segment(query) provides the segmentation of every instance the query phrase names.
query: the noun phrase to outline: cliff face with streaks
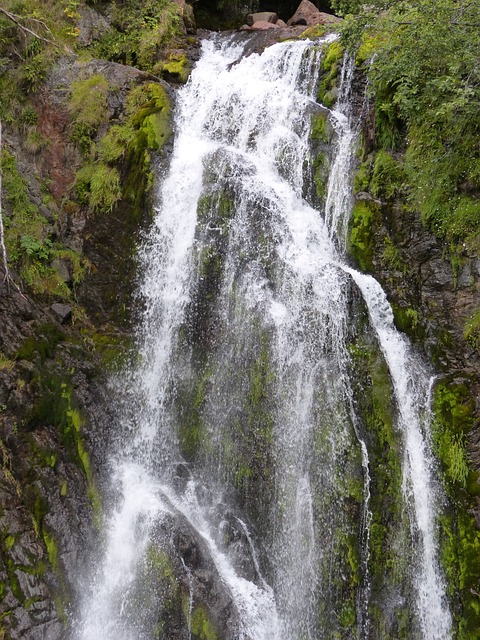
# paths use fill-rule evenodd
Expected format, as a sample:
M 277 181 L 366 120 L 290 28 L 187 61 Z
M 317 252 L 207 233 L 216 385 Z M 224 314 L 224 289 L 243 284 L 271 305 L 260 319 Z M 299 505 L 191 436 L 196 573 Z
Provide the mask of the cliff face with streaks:
M 183 28 L 178 11 L 163 3 L 163 19 L 150 11 L 147 18 L 167 26 L 163 39 L 124 44 L 123 33 L 137 33 L 135 21 L 112 6 L 101 14 L 86 5 L 70 19 L 77 29 L 82 50 L 65 50 L 47 61 L 35 38 L 21 33 L 8 19 L 0 25 L 7 37 L 2 64 L 18 81 L 19 99 L 1 86 L 4 127 L 2 164 L 4 216 L 12 279 L 0 286 L 0 638 L 64 639 L 69 618 L 80 595 L 81 569 L 95 552 L 102 521 L 102 498 L 105 494 L 103 458 L 113 437 L 106 382 L 129 349 L 135 312 L 130 306 L 135 285 L 135 246 L 150 218 L 153 171 L 167 161 L 171 149 L 170 114 L 175 85 L 185 80 L 197 53 L 191 31 L 190 12 Z M 354 184 L 355 204 L 350 227 L 349 250 L 354 264 L 375 275 L 389 295 L 398 325 L 426 355 L 438 377 L 433 405 L 437 418 L 435 439 L 450 500 L 457 508 L 443 525 L 445 568 L 452 585 L 462 582 L 462 590 L 475 594 L 479 581 L 474 559 L 479 543 L 472 517 L 480 522 L 477 475 L 480 470 L 479 379 L 480 321 L 479 314 L 480 262 L 475 251 L 466 248 L 452 259 L 447 245 L 423 227 L 419 213 L 405 207 L 400 189 L 377 188 L 380 163 L 371 111 L 364 116 L 363 141 Z M 169 639 L 182 638 L 187 631 L 185 596 L 193 588 L 199 603 L 189 623 L 192 638 L 229 637 L 236 616 L 203 543 L 178 512 L 168 526 L 174 531 L 169 558 L 152 551 L 150 561 L 136 587 L 140 598 L 147 588 L 172 605 L 161 613 Z M 257 570 L 250 556 L 249 543 L 234 514 L 226 511 L 218 519 L 230 523 L 227 535 L 246 577 Z M 324 70 L 322 99 L 334 102 L 339 59 L 337 50 Z M 475 604 L 452 586 L 451 597 L 460 617 Z M 311 142 L 317 154 L 331 155 L 332 137 Z M 262 49 L 274 36 L 260 33 L 251 50 Z M 187 471 L 179 465 L 178 482 L 185 482 Z M 165 523 L 158 523 L 158 536 L 165 535 Z M 189 566 L 191 583 L 185 578 L 184 563 Z M 322 203 L 321 188 L 316 184 L 319 207 Z M 357 91 L 364 91 L 359 77 Z

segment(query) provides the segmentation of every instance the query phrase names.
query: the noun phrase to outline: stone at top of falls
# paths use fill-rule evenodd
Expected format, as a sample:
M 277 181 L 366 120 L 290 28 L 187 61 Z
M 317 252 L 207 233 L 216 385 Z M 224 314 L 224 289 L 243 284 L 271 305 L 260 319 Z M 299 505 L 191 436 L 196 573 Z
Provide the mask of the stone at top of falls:
M 277 24 L 266 21 L 257 21 L 248 29 L 255 30 L 277 29 L 281 27 Z
M 264 12 L 260 12 L 247 15 L 246 20 L 246 25 L 251 26 L 259 22 L 266 22 L 275 24 L 278 20 L 278 15 L 274 12 Z
M 287 22 L 288 26 L 300 25 L 313 26 L 319 24 L 324 24 L 341 22 L 341 18 L 335 16 L 327 13 L 322 12 L 309 0 L 302 0 L 295 13 Z

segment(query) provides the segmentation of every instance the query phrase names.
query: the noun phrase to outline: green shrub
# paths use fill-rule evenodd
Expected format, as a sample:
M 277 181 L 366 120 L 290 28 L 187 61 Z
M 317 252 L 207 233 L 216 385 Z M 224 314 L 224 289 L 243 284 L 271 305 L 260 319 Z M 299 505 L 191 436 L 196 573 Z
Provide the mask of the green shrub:
M 88 203 L 92 211 L 107 213 L 111 211 L 122 195 L 119 172 L 115 167 L 111 167 L 102 161 L 88 163 L 77 172 L 76 181 L 76 189 L 78 197 L 81 202 Z
M 475 311 L 467 320 L 464 327 L 464 337 L 471 347 L 480 353 L 480 311 Z
M 96 74 L 84 80 L 79 80 L 72 83 L 71 88 L 71 95 L 69 103 L 69 109 L 74 121 L 75 126 L 89 135 L 94 135 L 100 125 L 107 118 L 107 100 L 109 87 L 108 82 L 104 76 L 100 74 Z
M 374 163 L 372 177 L 370 187 L 372 194 L 376 197 L 380 198 L 391 199 L 401 191 L 404 177 L 402 168 L 396 160 L 386 150 L 380 150 L 376 155 Z

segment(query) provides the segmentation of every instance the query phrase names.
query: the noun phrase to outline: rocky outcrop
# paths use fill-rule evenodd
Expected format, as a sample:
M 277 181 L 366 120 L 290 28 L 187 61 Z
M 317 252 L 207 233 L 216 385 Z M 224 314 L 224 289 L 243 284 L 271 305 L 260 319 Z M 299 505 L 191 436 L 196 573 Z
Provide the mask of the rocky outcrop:
M 0 635 L 13 640 L 59 640 L 67 637 L 71 608 L 79 599 L 79 574 L 90 569 L 102 516 L 100 489 L 103 483 L 104 457 L 113 419 L 107 412 L 106 369 L 124 350 L 128 339 L 130 294 L 133 286 L 133 245 L 149 212 L 144 181 L 135 181 L 142 193 L 131 192 L 110 215 L 99 215 L 78 199 L 75 185 L 78 169 L 85 165 L 87 153 L 80 146 L 70 105 L 73 85 L 101 77 L 105 100 L 98 128 L 82 139 L 91 152 L 112 126 L 125 123 L 127 95 L 146 84 L 161 88 L 157 99 L 171 92 L 170 87 L 153 75 L 125 65 L 93 59 L 83 63 L 70 52 L 56 60 L 35 92 L 29 96 L 29 118 L 36 124 L 25 127 L 7 123 L 4 127 L 3 150 L 10 163 L 3 177 L 3 214 L 7 229 L 19 225 L 14 216 L 21 214 L 20 206 L 38 221 L 37 227 L 23 231 L 32 249 L 25 266 L 46 279 L 39 293 L 13 265 L 9 266 L 14 283 L 8 289 L 0 271 Z M 85 46 L 105 32 L 108 20 L 88 7 L 81 7 L 80 34 Z M 120 156 L 117 171 L 127 173 L 128 161 Z M 40 142 L 34 147 L 28 142 L 32 131 Z M 49 289 L 49 278 L 54 276 L 55 291 Z
M 322 24 L 336 23 L 341 22 L 341 19 L 333 15 L 319 11 L 319 10 L 313 3 L 308 0 L 302 0 L 294 15 L 287 21 L 287 25 L 290 26 L 300 25 L 311 26 Z
M 273 12 L 262 12 L 258 13 L 248 14 L 246 18 L 246 25 L 251 26 L 258 22 L 267 22 L 275 24 L 278 20 L 277 14 Z

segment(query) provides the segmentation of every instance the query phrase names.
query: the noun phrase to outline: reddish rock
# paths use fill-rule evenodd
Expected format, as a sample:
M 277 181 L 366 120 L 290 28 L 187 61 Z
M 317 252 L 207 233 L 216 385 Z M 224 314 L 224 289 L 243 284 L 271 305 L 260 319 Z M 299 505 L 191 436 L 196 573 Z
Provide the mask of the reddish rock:
M 275 29 L 279 28 L 278 24 L 273 23 L 265 21 L 258 21 L 252 24 L 251 29 L 254 30 L 260 30 Z
M 341 19 L 333 15 L 319 11 L 317 7 L 313 3 L 308 0 L 302 0 L 294 15 L 288 20 L 287 24 L 288 26 L 299 25 L 313 26 L 319 24 L 324 24 L 341 22 Z
M 258 22 L 262 22 L 277 23 L 278 17 L 276 13 L 272 12 L 257 12 L 259 13 L 248 14 L 246 20 L 247 25 L 251 26 Z
M 276 23 L 277 26 L 280 27 L 284 28 L 288 26 L 287 25 L 283 20 L 279 19 L 278 19 Z

